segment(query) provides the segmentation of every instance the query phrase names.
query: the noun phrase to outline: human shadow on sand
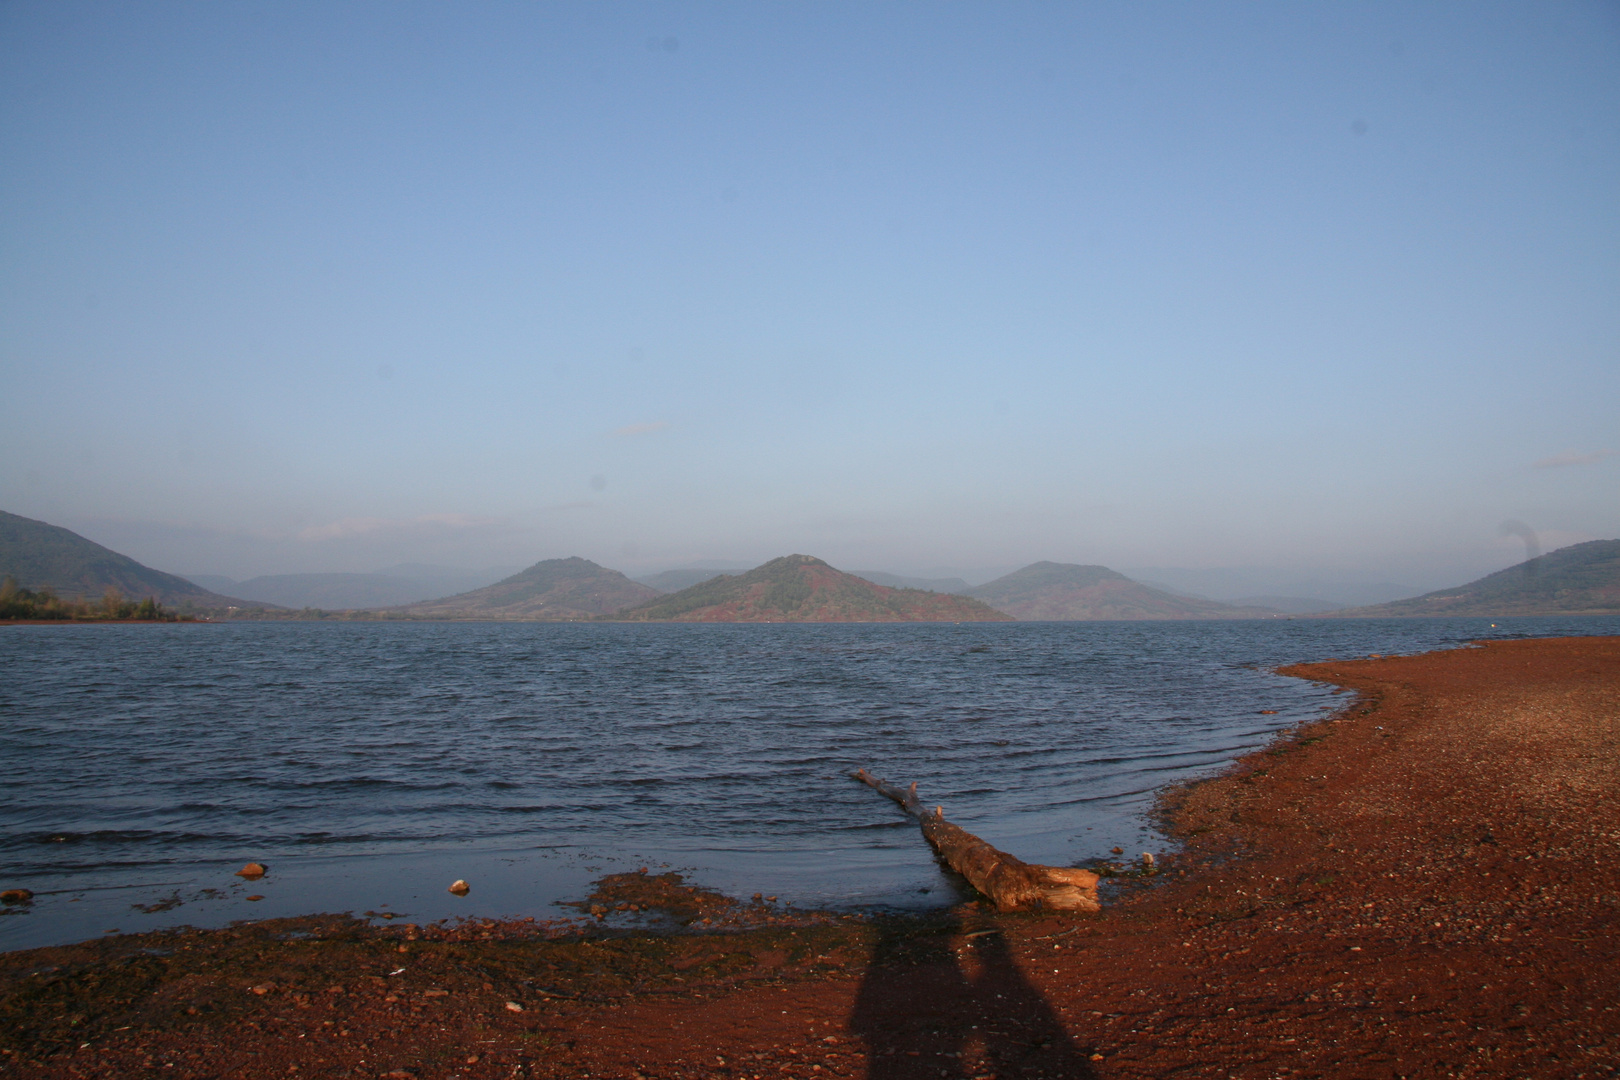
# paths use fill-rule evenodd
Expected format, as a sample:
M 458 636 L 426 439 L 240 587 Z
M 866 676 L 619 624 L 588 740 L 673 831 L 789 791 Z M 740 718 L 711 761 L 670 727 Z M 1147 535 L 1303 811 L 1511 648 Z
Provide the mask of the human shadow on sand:
M 989 1077 L 1095 1078 L 1088 1052 L 1075 1045 L 1054 1009 L 1020 972 L 1000 931 L 976 932 L 954 916 L 922 922 L 898 919 L 884 923 L 868 971 L 857 996 L 850 1027 L 868 1046 L 870 1080 L 967 1080 Z

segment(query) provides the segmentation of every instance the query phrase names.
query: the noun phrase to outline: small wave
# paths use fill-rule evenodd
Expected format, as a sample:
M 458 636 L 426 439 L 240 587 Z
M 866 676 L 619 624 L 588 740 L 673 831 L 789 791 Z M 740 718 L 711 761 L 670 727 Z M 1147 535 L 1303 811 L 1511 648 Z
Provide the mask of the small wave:
M 916 822 L 908 817 L 900 817 L 892 820 L 877 822 L 869 822 L 834 826 L 827 830 L 833 833 L 894 830 L 900 829 L 907 830 L 916 829 Z
M 89 844 L 104 845 L 118 845 L 148 843 L 193 843 L 218 839 L 219 833 L 173 832 L 158 830 L 94 830 L 83 832 L 67 831 L 40 833 L 0 840 L 0 849 L 32 847 L 44 845 L 56 846 Z
M 1051 805 L 1055 806 L 1064 806 L 1068 805 L 1079 806 L 1103 803 L 1152 794 L 1157 792 L 1162 788 L 1158 783 L 1148 786 L 1129 789 L 1124 791 L 1113 791 L 1061 800 L 1054 800 Z
M 464 786 L 456 782 L 426 783 L 370 777 L 349 777 L 324 780 L 299 781 L 293 780 L 280 780 L 265 782 L 261 786 L 275 790 L 297 791 L 304 790 L 361 789 L 391 789 L 403 791 L 435 791 L 455 789 Z

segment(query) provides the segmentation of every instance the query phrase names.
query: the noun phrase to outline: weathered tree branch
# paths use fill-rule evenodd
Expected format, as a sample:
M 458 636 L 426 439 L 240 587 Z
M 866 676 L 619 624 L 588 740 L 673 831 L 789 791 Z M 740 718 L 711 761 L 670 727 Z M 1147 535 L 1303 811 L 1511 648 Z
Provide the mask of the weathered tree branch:
M 1087 870 L 1027 864 L 944 819 L 942 806 L 927 812 L 918 801 L 915 781 L 904 791 L 870 774 L 863 768 L 852 775 L 896 802 L 919 821 L 923 835 L 942 859 L 1003 911 L 1043 908 L 1094 912 L 1100 910 L 1096 889 L 1099 876 Z

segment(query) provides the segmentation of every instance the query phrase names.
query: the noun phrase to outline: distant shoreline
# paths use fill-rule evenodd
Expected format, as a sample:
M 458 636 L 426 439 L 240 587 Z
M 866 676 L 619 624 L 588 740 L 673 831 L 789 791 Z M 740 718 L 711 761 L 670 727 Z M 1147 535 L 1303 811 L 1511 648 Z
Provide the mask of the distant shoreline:
M 0 625 L 71 625 L 195 623 L 371 623 L 442 624 L 557 625 L 976 625 L 1038 624 L 1045 625 L 1111 623 L 1125 625 L 1186 623 L 1209 625 L 1250 622 L 1313 621 L 1394 621 L 1533 618 L 1610 618 L 1620 616 L 1620 608 L 1571 611 L 1545 610 L 1482 614 L 1437 612 L 1404 614 L 1343 614 L 1336 612 L 1228 617 L 1102 619 L 916 620 L 907 619 L 885 620 L 829 619 L 807 620 L 741 620 L 627 619 L 614 615 L 572 619 L 428 616 L 403 616 L 374 613 L 369 609 L 321 610 L 307 615 L 302 612 L 248 616 L 184 616 L 177 620 L 149 619 L 0 619 Z
M 0 619 L 0 626 L 56 626 L 127 625 L 131 624 L 152 625 L 215 624 L 231 620 L 207 618 L 182 617 L 174 619 L 84 619 L 80 618 L 60 619 Z

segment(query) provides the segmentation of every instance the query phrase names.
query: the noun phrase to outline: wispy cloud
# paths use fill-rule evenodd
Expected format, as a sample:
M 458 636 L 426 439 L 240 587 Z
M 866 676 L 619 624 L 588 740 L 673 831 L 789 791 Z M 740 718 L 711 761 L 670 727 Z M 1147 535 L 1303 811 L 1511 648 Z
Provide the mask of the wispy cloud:
M 627 437 L 645 434 L 665 429 L 670 426 L 667 421 L 655 421 L 651 422 L 630 425 L 616 429 L 611 433 L 616 436 Z
M 455 514 L 431 514 L 409 519 L 395 519 L 362 517 L 348 518 L 322 525 L 305 528 L 297 534 L 300 540 L 315 542 L 375 535 L 406 536 L 484 529 L 502 524 L 502 519 Z
M 1588 452 L 1570 451 L 1535 461 L 1532 466 L 1537 469 L 1593 464 L 1615 455 L 1620 452 L 1606 449 Z

